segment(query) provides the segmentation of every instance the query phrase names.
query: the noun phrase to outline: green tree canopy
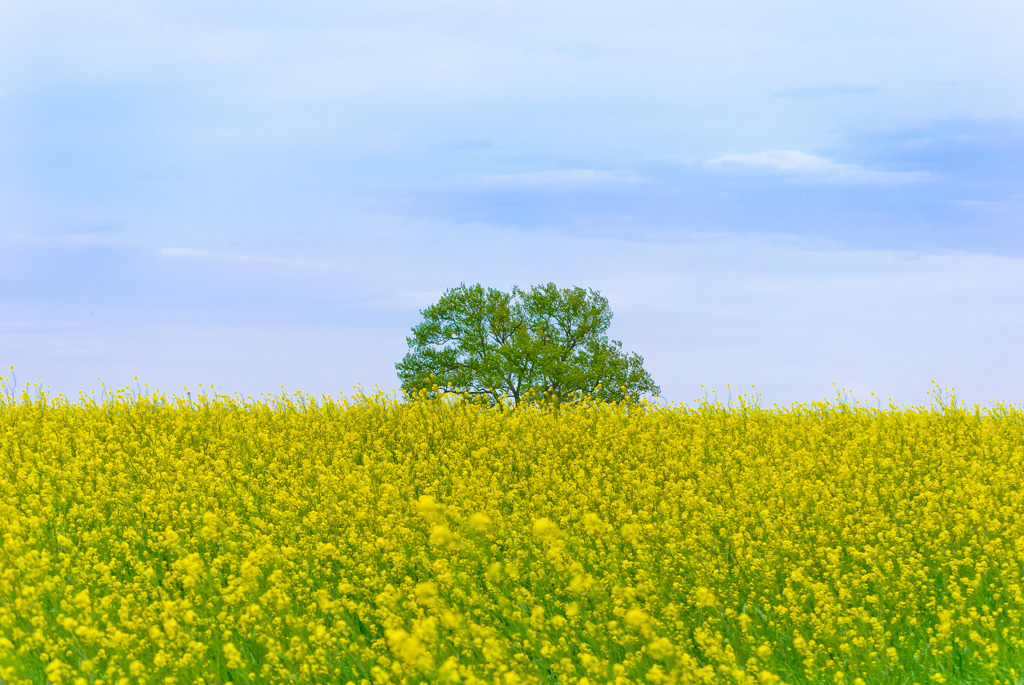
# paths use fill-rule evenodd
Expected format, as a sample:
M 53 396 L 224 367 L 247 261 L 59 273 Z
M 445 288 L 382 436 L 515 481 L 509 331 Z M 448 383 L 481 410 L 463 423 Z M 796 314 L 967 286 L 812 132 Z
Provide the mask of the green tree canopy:
M 634 400 L 644 393 L 656 395 L 661 391 L 643 367 L 643 358 L 635 354 L 624 355 L 619 341 L 609 341 L 606 332 L 613 317 L 606 298 L 594 291 L 581 288 L 558 289 L 553 282 L 524 291 L 514 286 L 511 294 L 477 284 L 448 289 L 438 302 L 421 311 L 424 320 L 412 329 L 412 336 L 407 338 L 410 350 L 396 367 L 403 389 L 408 395 L 421 391 L 466 393 L 497 403 L 509 396 L 517 405 L 526 398 L 548 399 L 557 403 L 587 394 L 606 401 Z

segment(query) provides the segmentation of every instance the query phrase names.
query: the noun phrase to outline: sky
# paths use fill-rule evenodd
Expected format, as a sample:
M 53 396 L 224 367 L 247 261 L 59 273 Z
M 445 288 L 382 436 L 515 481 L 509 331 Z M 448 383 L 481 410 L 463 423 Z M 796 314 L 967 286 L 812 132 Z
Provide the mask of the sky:
M 299 391 L 337 396 L 399 388 L 394 366 L 409 349 L 405 338 L 447 288 L 474 283 L 506 290 L 545 283 L 594 289 L 609 299 L 614 316 L 607 335 L 640 356 L 668 403 L 759 394 L 762 405 L 833 400 L 841 393 L 869 405 L 930 405 L 936 387 L 951 389 L 968 404 L 1024 403 L 1024 63 L 1024 5 L 1006 0 L 865 0 L 861 2 L 656 0 L 522 0 L 254 1 L 0 0 L 0 374 L 67 395 L 140 385 L 178 395 L 203 388 L 241 397 Z

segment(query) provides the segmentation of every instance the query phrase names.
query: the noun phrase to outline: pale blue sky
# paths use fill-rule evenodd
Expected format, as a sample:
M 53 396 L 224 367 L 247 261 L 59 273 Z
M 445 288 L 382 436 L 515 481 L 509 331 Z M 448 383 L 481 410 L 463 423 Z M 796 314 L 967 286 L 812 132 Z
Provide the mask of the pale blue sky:
M 210 383 L 226 394 L 302 390 L 316 394 L 398 386 L 394 370 L 419 311 L 460 281 L 507 288 L 549 282 L 595 288 L 610 299 L 615 316 L 609 335 L 640 355 L 669 401 L 688 403 L 708 390 L 747 392 L 755 384 L 765 404 L 833 398 L 833 383 L 862 399 L 926 405 L 933 378 L 972 402 L 1024 401 L 1024 89 L 1024 5 L 1013 2 L 751 2 L 622 1 L 168 2 L 0 0 L 0 366 L 65 394 L 140 381 L 172 393 Z

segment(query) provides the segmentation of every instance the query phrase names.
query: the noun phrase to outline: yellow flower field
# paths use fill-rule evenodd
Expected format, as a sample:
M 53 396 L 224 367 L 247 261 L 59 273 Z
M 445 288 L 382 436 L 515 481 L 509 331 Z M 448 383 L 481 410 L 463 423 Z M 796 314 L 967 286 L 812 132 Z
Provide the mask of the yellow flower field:
M 1024 677 L 1024 411 L 1004 406 L 966 409 L 952 401 L 930 407 L 874 409 L 822 402 L 773 409 L 705 402 L 692 408 L 595 404 L 503 411 L 453 398 L 404 402 L 381 394 L 339 401 L 300 395 L 258 400 L 205 395 L 194 399 L 119 392 L 97 401 L 0 395 L 0 683 L 533 683 L 1020 683 Z

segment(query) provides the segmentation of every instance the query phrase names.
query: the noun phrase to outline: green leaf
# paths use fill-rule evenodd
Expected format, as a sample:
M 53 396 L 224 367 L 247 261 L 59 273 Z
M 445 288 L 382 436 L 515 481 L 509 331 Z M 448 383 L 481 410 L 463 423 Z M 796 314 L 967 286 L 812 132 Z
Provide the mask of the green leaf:
M 423 391 L 429 396 L 449 392 L 487 398 L 492 405 L 510 397 L 515 406 L 523 402 L 549 402 L 555 405 L 589 395 L 605 401 L 637 400 L 644 393 L 661 393 L 643 367 L 643 357 L 622 354 L 620 342 L 606 338 L 612 315 L 607 300 L 597 292 L 577 287 L 559 290 L 553 282 L 524 291 L 515 286 L 511 293 L 464 283 L 446 291 L 438 302 L 421 311 L 424 320 L 414 328 L 407 340 L 410 352 L 395 366 L 404 391 L 411 395 Z

